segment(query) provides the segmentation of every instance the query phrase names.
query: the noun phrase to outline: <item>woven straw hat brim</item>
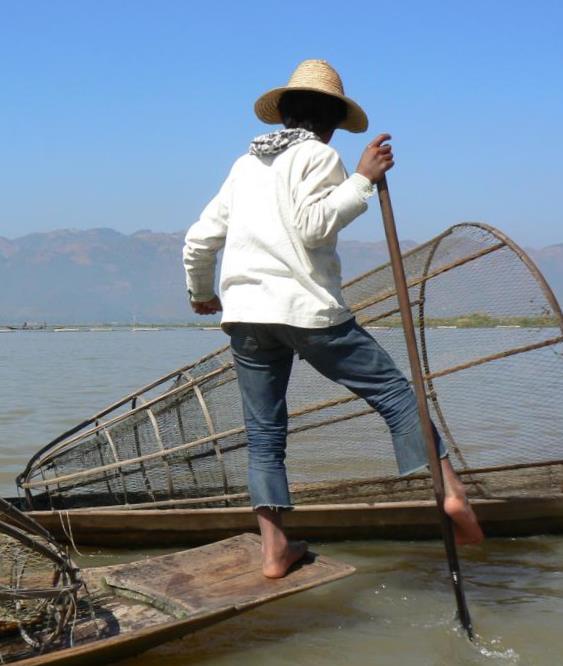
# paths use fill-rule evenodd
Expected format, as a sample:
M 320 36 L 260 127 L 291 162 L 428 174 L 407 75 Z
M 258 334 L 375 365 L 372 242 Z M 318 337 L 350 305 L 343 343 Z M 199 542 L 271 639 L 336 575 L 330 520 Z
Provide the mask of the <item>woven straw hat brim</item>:
M 259 119 L 268 124 L 276 124 L 283 123 L 278 108 L 279 99 L 285 91 L 306 91 L 323 93 L 340 99 L 347 104 L 347 115 L 345 119 L 338 127 L 354 133 L 358 133 L 365 132 L 368 127 L 368 119 L 366 114 L 358 104 L 346 96 L 320 89 L 318 87 L 296 86 L 287 86 L 270 90 L 260 97 L 256 102 L 254 107 L 255 112 Z

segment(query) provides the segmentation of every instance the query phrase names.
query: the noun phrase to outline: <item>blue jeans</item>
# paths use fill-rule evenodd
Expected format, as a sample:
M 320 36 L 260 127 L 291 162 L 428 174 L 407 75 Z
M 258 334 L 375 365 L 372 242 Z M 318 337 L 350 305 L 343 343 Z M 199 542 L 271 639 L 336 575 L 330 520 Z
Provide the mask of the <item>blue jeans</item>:
M 249 450 L 249 493 L 254 509 L 265 506 L 278 509 L 291 508 L 285 464 L 285 456 L 288 421 L 286 393 L 295 351 L 324 376 L 344 386 L 363 399 L 384 418 L 390 430 L 400 475 L 407 475 L 427 466 L 427 453 L 414 394 L 406 378 L 398 369 L 389 355 L 353 318 L 341 324 L 326 328 L 300 328 L 279 324 L 261 324 L 235 323 L 228 326 L 242 400 Z M 440 457 L 448 455 L 443 442 L 434 426 L 435 441 Z

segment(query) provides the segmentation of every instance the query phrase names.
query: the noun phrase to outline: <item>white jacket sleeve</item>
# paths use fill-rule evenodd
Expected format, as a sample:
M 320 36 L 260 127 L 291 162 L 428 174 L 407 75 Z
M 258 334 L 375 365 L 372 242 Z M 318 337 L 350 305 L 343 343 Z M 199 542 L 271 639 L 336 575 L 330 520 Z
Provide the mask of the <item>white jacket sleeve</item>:
M 373 187 L 368 179 L 357 173 L 348 178 L 337 152 L 327 146 L 315 152 L 302 179 L 295 188 L 293 221 L 305 246 L 313 248 L 332 241 L 337 233 L 367 209 L 366 199 L 373 193 Z
M 193 301 L 206 302 L 215 296 L 214 288 L 217 254 L 224 245 L 227 232 L 229 217 L 230 185 L 230 176 L 225 182 L 218 193 L 204 209 L 198 221 L 189 228 L 185 237 L 185 243 L 183 249 L 183 261 L 186 273 L 187 288 L 191 292 Z

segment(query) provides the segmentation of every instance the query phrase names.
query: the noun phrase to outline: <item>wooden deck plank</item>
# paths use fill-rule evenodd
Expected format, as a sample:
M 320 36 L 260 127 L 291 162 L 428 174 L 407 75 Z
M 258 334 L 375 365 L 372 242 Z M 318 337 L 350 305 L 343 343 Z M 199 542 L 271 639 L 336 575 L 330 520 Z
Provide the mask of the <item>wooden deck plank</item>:
M 193 550 L 165 555 L 131 564 L 113 567 L 111 571 L 102 573 L 105 583 L 122 594 L 145 598 L 157 607 L 166 609 L 179 618 L 232 607 L 238 610 L 249 607 L 317 585 L 321 581 L 328 582 L 352 573 L 353 569 L 347 565 L 337 564 L 319 556 L 311 556 L 296 565 L 289 576 L 276 580 L 265 579 L 261 571 L 260 538 L 253 534 L 245 534 Z

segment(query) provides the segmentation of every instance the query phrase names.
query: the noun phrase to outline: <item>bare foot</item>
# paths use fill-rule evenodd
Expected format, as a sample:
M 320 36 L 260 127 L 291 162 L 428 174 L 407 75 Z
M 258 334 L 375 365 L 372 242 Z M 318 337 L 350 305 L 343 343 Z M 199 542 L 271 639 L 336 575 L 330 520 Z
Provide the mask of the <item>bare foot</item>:
M 457 545 L 479 544 L 484 540 L 484 536 L 475 514 L 465 495 L 460 496 L 448 495 L 444 501 L 444 509 L 454 523 L 454 531 Z
M 270 555 L 263 554 L 263 573 L 266 578 L 279 578 L 284 577 L 291 566 L 296 562 L 303 558 L 307 551 L 307 543 L 304 541 L 299 541 L 295 542 L 287 542 L 284 548 L 280 551 L 269 554 Z
M 473 544 L 481 543 L 484 539 L 484 535 L 479 524 L 476 516 L 466 497 L 466 492 L 464 484 L 454 470 L 448 457 L 441 459 L 441 465 L 443 474 L 445 491 L 444 510 L 454 523 L 454 528 L 456 543 L 460 545 Z

